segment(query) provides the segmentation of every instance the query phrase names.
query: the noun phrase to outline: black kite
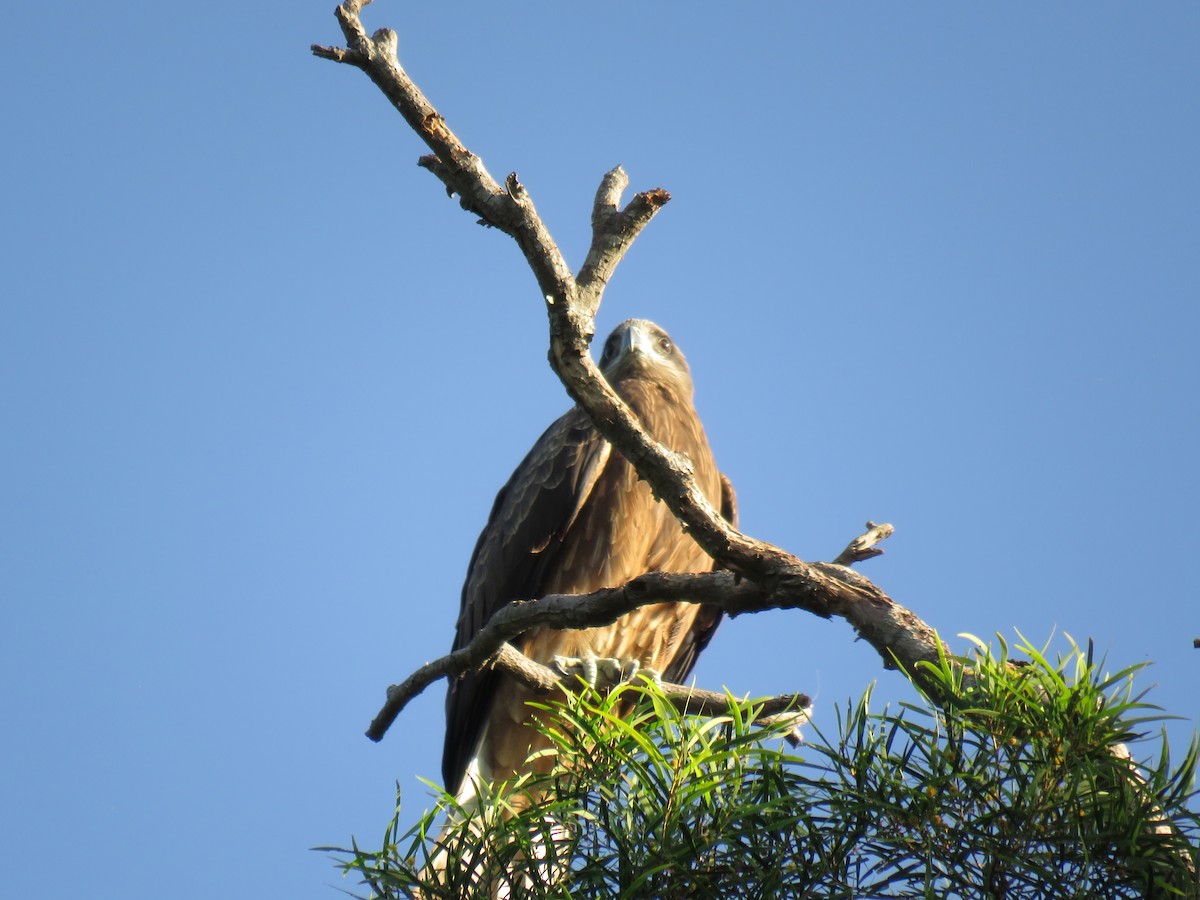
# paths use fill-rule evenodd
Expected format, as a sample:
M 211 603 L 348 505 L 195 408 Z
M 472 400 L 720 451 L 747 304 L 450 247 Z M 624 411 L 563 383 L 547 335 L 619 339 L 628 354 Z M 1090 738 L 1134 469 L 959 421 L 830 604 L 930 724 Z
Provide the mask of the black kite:
M 531 449 L 496 498 L 489 520 L 476 545 L 463 589 L 454 649 L 465 647 L 496 611 L 513 600 L 537 598 L 551 593 L 582 593 L 619 585 L 645 572 L 702 572 L 712 570 L 712 560 L 683 530 L 666 505 L 656 501 L 633 467 L 600 436 L 582 409 L 576 406 L 552 424 Z M 692 401 L 693 386 L 687 362 L 665 331 L 650 321 L 633 319 L 620 324 L 608 338 L 600 362 L 601 372 L 657 441 L 690 458 L 701 490 L 732 522 L 735 502 L 717 467 Z M 521 773 L 532 749 L 542 749 L 541 737 L 529 727 L 531 693 L 505 675 L 485 671 L 450 682 L 443 761 L 444 784 L 465 802 L 474 792 L 473 779 L 509 780 Z M 687 677 L 722 616 L 719 610 L 690 604 L 664 603 L 639 609 L 607 627 L 584 630 L 534 629 L 513 642 L 525 654 L 548 665 L 556 655 L 578 657 L 588 654 L 641 662 L 675 683 Z

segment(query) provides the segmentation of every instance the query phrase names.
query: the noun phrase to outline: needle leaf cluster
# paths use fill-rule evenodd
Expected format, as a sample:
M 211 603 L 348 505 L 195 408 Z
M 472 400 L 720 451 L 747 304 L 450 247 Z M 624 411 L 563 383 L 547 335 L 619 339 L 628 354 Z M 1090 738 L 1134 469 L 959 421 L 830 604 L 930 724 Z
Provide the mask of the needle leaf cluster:
M 491 788 L 480 810 L 464 810 L 439 790 L 434 807 L 403 835 L 393 819 L 380 850 L 332 849 L 347 875 L 357 876 L 375 898 L 501 896 L 541 898 L 774 898 L 949 897 L 976 898 L 1197 897 L 1200 819 L 1195 810 L 1196 740 L 1178 762 L 1171 761 L 1159 711 L 1134 690 L 1138 666 L 1107 675 L 1073 644 L 1055 659 L 1024 640 L 1012 652 L 1002 639 L 992 648 L 973 638 L 974 651 L 964 658 L 943 658 L 915 680 L 920 701 L 873 711 L 870 692 L 835 713 L 833 734 L 806 725 L 806 742 L 796 751 L 782 741 L 787 726 L 757 724 L 755 701 L 730 698 L 726 715 L 699 718 L 681 713 L 649 683 L 627 684 L 603 695 L 585 687 L 544 708 L 554 714 L 541 726 L 556 744 L 554 772 Z M 1140 759 L 1126 749 L 1130 744 L 1154 751 Z M 436 873 L 430 860 L 448 848 Z

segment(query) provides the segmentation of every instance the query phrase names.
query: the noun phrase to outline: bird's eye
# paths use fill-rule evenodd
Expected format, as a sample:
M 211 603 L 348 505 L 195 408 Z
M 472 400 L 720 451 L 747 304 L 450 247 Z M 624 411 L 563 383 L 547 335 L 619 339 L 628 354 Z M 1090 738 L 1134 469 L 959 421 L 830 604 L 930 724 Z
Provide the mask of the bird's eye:
M 606 343 L 602 353 L 601 360 L 602 365 L 612 360 L 616 352 L 617 342 L 616 338 L 610 336 Z
M 658 340 L 658 346 L 661 352 L 664 356 L 668 356 L 672 354 L 675 348 L 669 338 L 663 337 Z

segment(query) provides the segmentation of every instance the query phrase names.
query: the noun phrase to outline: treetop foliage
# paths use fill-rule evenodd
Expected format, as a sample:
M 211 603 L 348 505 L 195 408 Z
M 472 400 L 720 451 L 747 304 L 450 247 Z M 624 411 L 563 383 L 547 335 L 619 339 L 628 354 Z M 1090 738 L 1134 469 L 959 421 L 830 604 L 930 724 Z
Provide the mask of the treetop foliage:
M 650 683 L 629 684 L 601 696 L 586 687 L 546 706 L 556 717 L 543 727 L 555 743 L 554 772 L 494 787 L 480 810 L 465 810 L 439 790 L 436 805 L 402 836 L 394 818 L 378 851 L 331 848 L 345 872 L 359 876 L 374 897 L 460 898 L 509 892 L 512 897 L 596 898 L 689 897 L 790 898 L 938 897 L 988 898 L 1196 897 L 1199 817 L 1192 807 L 1198 748 L 1195 740 L 1178 764 L 1171 761 L 1164 735 L 1151 758 L 1135 762 L 1123 747 L 1146 739 L 1164 717 L 1133 688 L 1137 665 L 1108 676 L 1075 644 L 1053 661 L 1025 640 L 1017 646 L 1024 659 L 1014 662 L 1003 639 L 996 650 L 973 638 L 975 650 L 966 658 L 945 658 L 922 674 L 922 702 L 872 711 L 870 693 L 835 713 L 836 729 L 830 735 L 810 725 L 806 742 L 794 752 L 781 740 L 787 726 L 755 724 L 755 701 L 730 698 L 727 715 L 704 719 L 679 713 Z M 448 846 L 444 872 L 433 875 L 429 861 Z M 539 798 L 527 807 L 512 798 Z

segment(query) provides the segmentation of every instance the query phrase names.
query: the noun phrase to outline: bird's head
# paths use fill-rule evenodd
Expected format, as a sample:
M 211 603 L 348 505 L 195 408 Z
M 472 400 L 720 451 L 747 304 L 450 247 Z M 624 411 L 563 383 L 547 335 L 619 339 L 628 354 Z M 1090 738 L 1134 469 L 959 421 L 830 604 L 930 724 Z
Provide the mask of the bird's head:
M 606 340 L 598 366 L 610 384 L 631 377 L 650 378 L 667 382 L 685 399 L 692 400 L 693 388 L 689 367 L 683 354 L 664 330 L 653 322 L 642 319 L 629 319 L 617 326 Z

